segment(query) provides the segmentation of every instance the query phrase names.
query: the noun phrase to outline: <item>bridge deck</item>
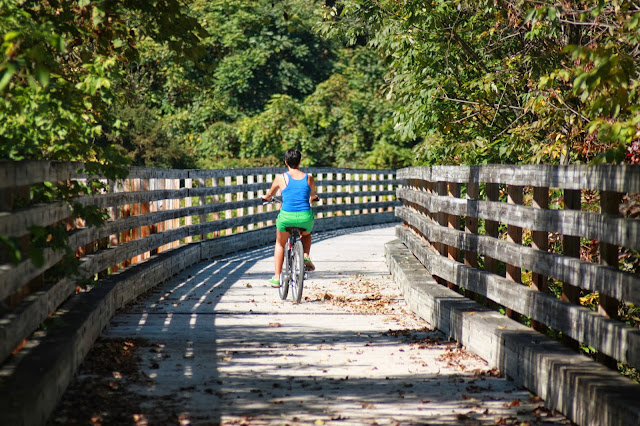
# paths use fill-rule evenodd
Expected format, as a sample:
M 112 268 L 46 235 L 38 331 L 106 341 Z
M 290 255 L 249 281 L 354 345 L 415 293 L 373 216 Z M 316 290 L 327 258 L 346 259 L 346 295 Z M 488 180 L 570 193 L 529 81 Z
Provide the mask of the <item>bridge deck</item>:
M 316 235 L 311 253 L 318 270 L 308 278 L 301 305 L 279 299 L 277 292 L 265 283 L 272 273 L 272 247 L 247 251 L 215 261 L 200 263 L 159 287 L 115 317 L 79 372 L 53 417 L 53 423 L 70 423 L 81 416 L 93 416 L 105 424 L 148 420 L 149 424 L 260 424 L 405 424 L 409 423 L 446 424 L 568 424 L 567 420 L 542 410 L 540 401 L 490 370 L 484 361 L 462 350 L 409 312 L 387 269 L 383 258 L 384 243 L 394 238 L 393 227 L 374 227 L 353 232 L 335 232 Z M 110 362 L 127 359 L 126 353 L 135 351 L 140 363 L 109 366 Z

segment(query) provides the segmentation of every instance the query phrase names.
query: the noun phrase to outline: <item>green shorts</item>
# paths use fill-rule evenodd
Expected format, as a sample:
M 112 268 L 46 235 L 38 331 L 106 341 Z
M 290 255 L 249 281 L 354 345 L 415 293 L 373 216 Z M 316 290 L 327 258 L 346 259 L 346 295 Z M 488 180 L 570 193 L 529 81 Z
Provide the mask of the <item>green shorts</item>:
M 307 232 L 311 232 L 314 224 L 314 216 L 312 210 L 309 210 L 301 212 L 289 212 L 280 210 L 276 222 L 276 226 L 278 230 L 282 232 L 286 232 L 286 227 L 295 227 L 304 228 Z

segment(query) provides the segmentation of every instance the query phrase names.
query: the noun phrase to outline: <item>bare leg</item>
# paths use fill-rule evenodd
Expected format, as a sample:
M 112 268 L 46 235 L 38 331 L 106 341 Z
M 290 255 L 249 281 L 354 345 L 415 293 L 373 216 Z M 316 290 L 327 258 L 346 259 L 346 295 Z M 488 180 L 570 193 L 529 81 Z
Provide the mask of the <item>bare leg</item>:
M 304 261 L 305 270 L 310 271 L 315 271 L 315 265 L 311 262 L 309 252 L 310 254 L 311 240 L 311 233 L 304 233 L 301 235 L 301 239 L 303 246 L 304 255 L 305 259 L 310 259 Z
M 281 271 L 284 258 L 284 249 L 286 242 L 289 237 L 289 233 L 277 230 L 277 236 L 275 245 L 274 254 L 275 275 L 276 279 L 280 278 Z
M 310 253 L 310 249 L 312 240 L 311 238 L 311 234 L 312 233 L 308 232 L 307 233 L 303 233 L 301 236 L 301 242 L 302 240 L 304 254 L 305 256 L 309 257 Z

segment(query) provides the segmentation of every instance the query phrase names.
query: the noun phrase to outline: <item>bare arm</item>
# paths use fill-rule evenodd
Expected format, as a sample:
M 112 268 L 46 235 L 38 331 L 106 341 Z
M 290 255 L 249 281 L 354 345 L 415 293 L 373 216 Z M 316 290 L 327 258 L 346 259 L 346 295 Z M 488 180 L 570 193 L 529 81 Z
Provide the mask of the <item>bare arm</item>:
M 278 190 L 284 187 L 284 182 L 283 178 L 281 174 L 280 174 L 278 175 L 277 175 L 273 182 L 271 187 L 267 192 L 262 198 L 267 201 L 272 199 L 272 197 L 276 194 Z
M 316 187 L 314 179 L 311 174 L 308 174 L 308 183 L 310 187 L 311 190 L 310 195 L 310 202 L 315 202 L 319 201 L 319 198 L 316 192 Z

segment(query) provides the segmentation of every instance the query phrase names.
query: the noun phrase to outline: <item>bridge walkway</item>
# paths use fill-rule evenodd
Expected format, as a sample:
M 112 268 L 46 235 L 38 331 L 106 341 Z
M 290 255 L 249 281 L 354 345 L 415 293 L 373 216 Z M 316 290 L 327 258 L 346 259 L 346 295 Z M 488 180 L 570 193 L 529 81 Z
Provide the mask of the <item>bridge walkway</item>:
M 269 287 L 266 281 L 272 274 L 272 246 L 251 250 L 193 266 L 145 295 L 115 316 L 79 370 L 53 416 L 51 424 L 95 423 L 110 424 L 311 424 L 569 424 L 567 420 L 544 410 L 539 399 L 500 376 L 481 359 L 472 355 L 410 313 L 384 262 L 384 244 L 394 238 L 394 226 L 378 226 L 315 234 L 311 255 L 318 269 L 307 279 L 302 304 L 279 300 L 277 290 Z

